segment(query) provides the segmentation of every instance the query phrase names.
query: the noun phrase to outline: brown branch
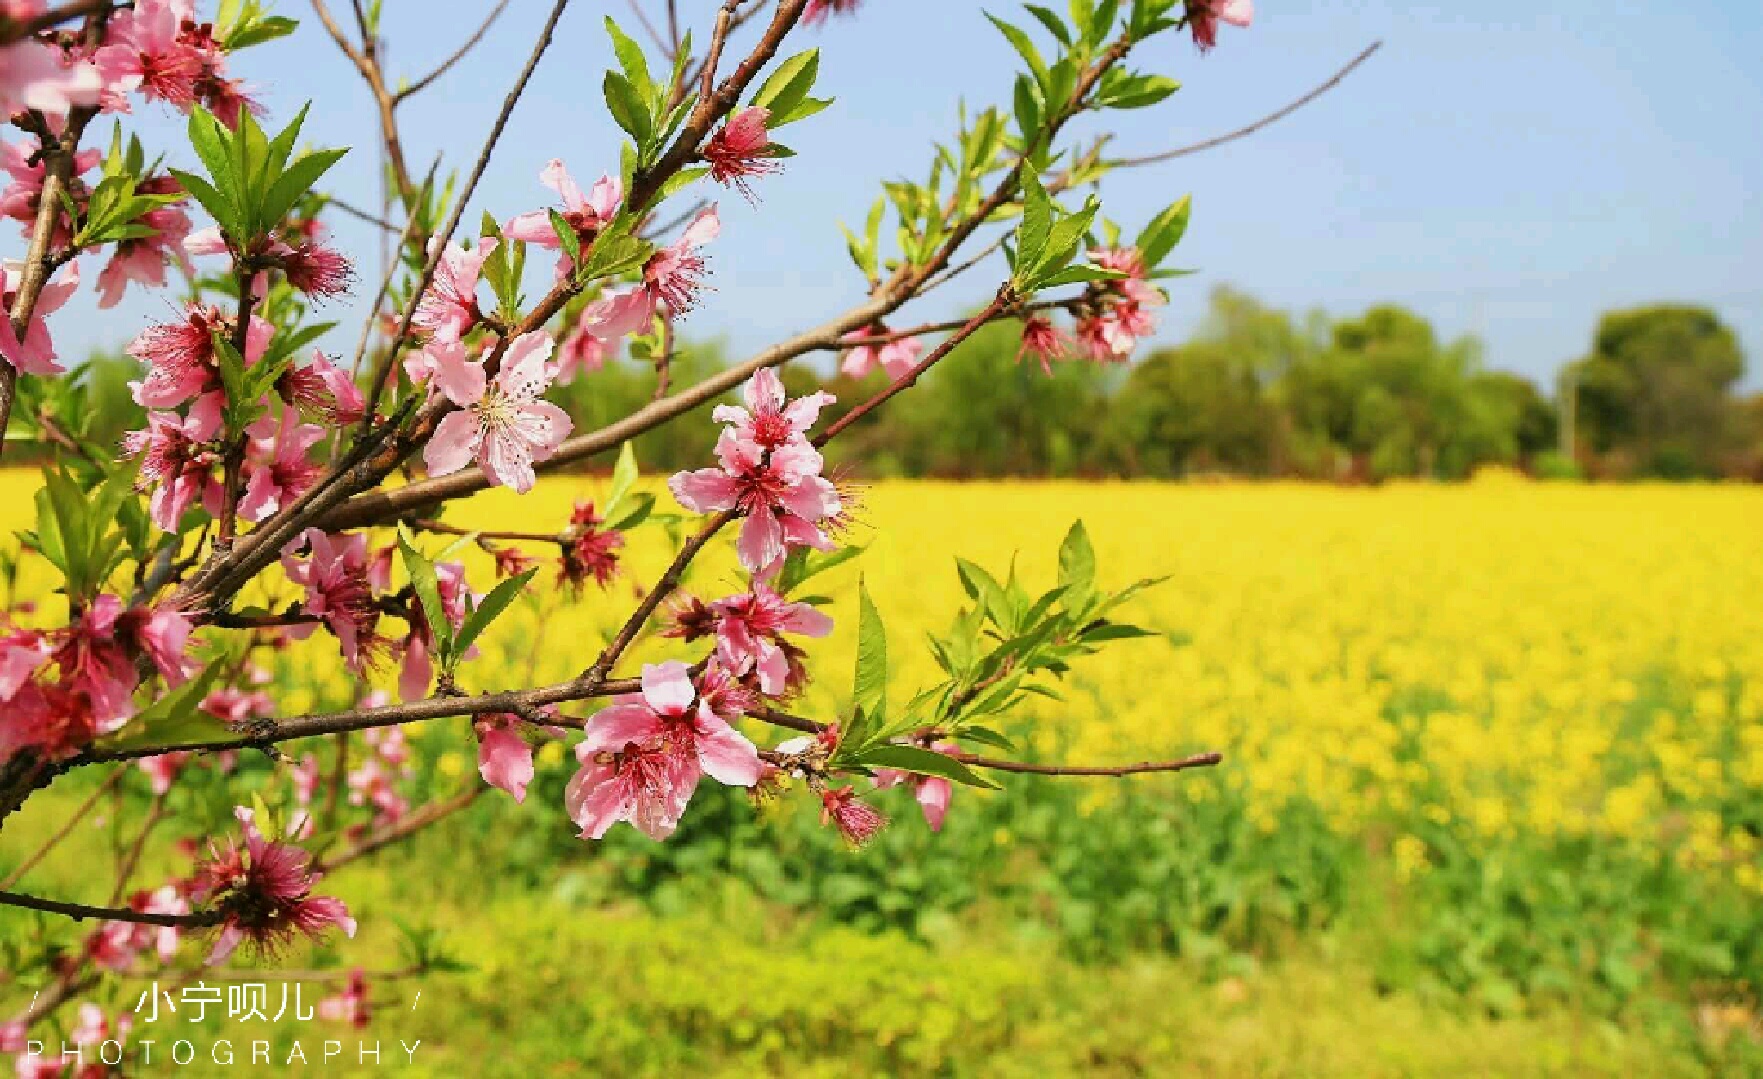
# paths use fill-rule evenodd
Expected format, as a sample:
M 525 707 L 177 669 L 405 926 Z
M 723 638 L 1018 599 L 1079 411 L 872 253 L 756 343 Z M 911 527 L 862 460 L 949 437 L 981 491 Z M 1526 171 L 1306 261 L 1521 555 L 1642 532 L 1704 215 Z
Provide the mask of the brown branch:
M 74 164 L 83 131 L 99 110 L 95 107 L 72 108 L 60 136 L 52 137 L 45 126 L 39 141 L 44 163 L 44 178 L 38 197 L 39 202 L 14 302 L 8 313 L 16 339 L 24 340 L 43 286 L 59 263 L 51 249 L 57 218 L 63 211 L 62 199 L 75 175 Z M 0 447 L 3 447 L 16 397 L 17 369 L 10 363 L 0 362 Z M 97 46 L 111 10 L 109 4 L 99 4 L 88 11 L 82 38 L 87 45 Z
M 955 332 L 941 342 L 907 373 L 884 389 L 843 415 L 812 440 L 816 447 L 823 446 L 862 417 L 914 384 L 921 375 L 938 362 L 980 327 L 990 321 L 1011 304 L 1015 293 L 1007 285 L 1000 289 L 988 305 L 969 319 Z
M 116 0 L 74 0 L 68 3 L 47 10 L 35 16 L 21 20 L 13 20 L 0 16 L 0 46 L 4 46 L 78 18 L 105 13 L 116 4 Z
M 1139 774 L 1173 772 L 1219 765 L 1223 759 L 1222 754 L 1214 751 L 1168 761 L 1144 762 L 1112 766 L 1047 765 L 996 759 L 963 752 L 949 753 L 952 758 L 972 767 L 1014 773 L 1069 777 L 1122 777 Z
M 316 873 L 327 874 L 353 861 L 378 851 L 403 839 L 449 815 L 464 809 L 489 788 L 483 784 L 478 784 L 444 801 L 435 802 L 404 816 L 396 823 L 374 833 L 314 867 Z
M 698 532 L 682 546 L 659 580 L 625 622 L 618 633 L 583 676 L 584 680 L 600 681 L 607 677 L 622 654 L 632 643 L 661 602 L 677 587 L 686 568 L 715 534 L 738 515 L 734 510 L 724 510 L 710 518 Z
M 397 455 L 384 469 L 355 477 L 356 472 L 402 424 L 402 416 L 395 416 L 379 433 L 363 430 L 342 460 L 320 481 L 221 557 L 211 560 L 194 579 L 180 588 L 173 601 L 180 610 L 201 611 L 221 600 L 277 558 L 281 547 L 335 504 L 383 478 L 403 455 Z M 530 54 L 508 95 L 480 151 L 472 172 L 430 254 L 389 348 L 394 353 L 409 333 L 418 302 L 431 283 L 446 245 L 451 242 L 468 202 L 482 176 L 512 112 L 548 46 L 568 0 L 556 0 Z M 385 381 L 377 381 L 368 403 L 366 423 L 371 423 Z
M 656 47 L 665 53 L 668 47 L 665 39 L 648 16 L 642 5 L 641 0 L 628 0 L 628 5 L 642 27 Z
M 186 750 L 258 749 L 295 739 L 458 716 L 505 712 L 519 714 L 555 704 L 640 691 L 640 683 L 634 679 L 596 679 L 585 676 L 571 680 L 524 690 L 457 696 L 441 696 L 393 705 L 303 715 L 274 720 L 256 721 L 229 737 L 192 740 L 160 745 L 112 749 L 94 746 L 64 763 L 69 767 L 107 761 L 122 761 Z
M 395 115 L 396 99 L 388 89 L 378 58 L 378 44 L 366 31 L 365 20 L 358 4 L 356 10 L 358 25 L 363 33 L 363 42 L 358 49 L 332 17 L 322 0 L 310 0 L 314 13 L 340 49 L 356 68 L 374 98 L 381 130 L 381 137 L 400 197 L 407 210 L 413 206 L 415 190 L 404 156 L 401 137 Z
M 1160 153 L 1108 162 L 1111 167 L 1136 167 L 1163 162 L 1211 149 L 1248 136 L 1286 117 L 1330 91 L 1381 47 L 1383 43 L 1379 40 L 1373 42 L 1327 80 L 1287 105 L 1245 126 L 1222 135 Z
M 8 891 L 0 891 L 0 904 L 67 916 L 76 921 L 94 919 L 177 928 L 203 928 L 220 924 L 224 916 L 218 911 L 203 911 L 182 915 L 144 912 L 125 907 L 101 907 L 49 899 Z
M 149 812 L 135 840 L 118 868 L 116 883 L 109 898 L 109 904 L 114 905 L 122 900 L 134 871 L 138 864 L 150 834 L 165 814 L 166 794 L 154 795 Z
M 391 235 L 399 235 L 412 227 L 408 221 L 402 228 L 371 212 L 361 209 L 333 194 L 323 195 L 327 205 L 335 208 L 365 223 L 370 224 Z
M 508 5 L 509 0 L 500 0 L 472 35 L 452 54 L 431 72 L 395 93 L 393 97 L 394 106 L 426 88 L 441 77 L 475 48 Z
M 389 260 L 374 299 L 368 310 L 351 367 L 351 377 L 357 377 L 378 323 L 380 311 L 402 266 L 399 258 Z M 405 224 L 398 234 L 396 250 L 401 253 L 418 231 L 415 212 L 407 212 Z M 425 204 L 432 189 L 435 174 L 442 158 L 437 153 L 425 177 L 420 197 Z M 395 362 L 396 349 L 395 343 L 388 351 L 385 365 Z M 376 368 L 375 385 L 384 383 L 384 367 Z M 371 423 L 373 411 L 370 407 L 363 416 L 363 425 Z
M 21 879 L 69 835 L 75 826 L 85 817 L 101 798 L 121 780 L 126 773 L 126 767 L 119 766 L 113 769 L 105 779 L 80 806 L 75 809 L 55 832 L 32 854 L 0 880 L 0 889 L 10 888 Z

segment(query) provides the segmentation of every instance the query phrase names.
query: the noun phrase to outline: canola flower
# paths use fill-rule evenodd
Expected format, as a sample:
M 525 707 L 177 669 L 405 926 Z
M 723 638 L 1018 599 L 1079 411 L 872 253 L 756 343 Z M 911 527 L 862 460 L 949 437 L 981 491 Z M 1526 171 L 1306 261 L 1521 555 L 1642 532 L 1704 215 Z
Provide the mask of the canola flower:
M 942 627 L 965 601 L 951 562 L 928 564 L 922 552 L 947 550 L 1001 572 L 1012 564 L 1031 585 L 1053 579 L 1056 544 L 1073 517 L 1084 518 L 1106 576 L 1168 575 L 1122 613 L 1167 638 L 1113 650 L 1073 674 L 1061 702 L 1039 702 L 1021 721 L 1032 751 L 1077 760 L 1107 760 L 1215 748 L 1227 755 L 1224 770 L 1171 787 L 1171 797 L 1212 798 L 1221 783 L 1236 788 L 1268 831 L 1292 803 L 1311 803 L 1342 834 L 1380 833 L 1402 878 L 1425 872 L 1426 846 L 1410 833 L 1433 824 L 1492 842 L 1524 835 L 1665 847 L 1682 866 L 1723 874 L 1763 896 L 1757 839 L 1748 828 L 1763 777 L 1763 492 L 1738 486 L 1591 486 L 1535 484 L 1495 473 L 1463 486 L 1395 484 L 1373 490 L 1289 484 L 1020 483 L 969 485 L 891 481 L 864 488 L 855 515 L 865 554 L 816 583 L 838 612 L 852 604 L 859 572 L 886 602 L 900 695 L 934 676 L 920 633 Z M 617 626 L 632 594 L 663 567 L 672 550 L 664 525 L 647 525 L 633 533 L 606 588 L 565 589 L 548 568 L 465 672 L 474 688 L 491 689 L 575 673 Z M 290 710 L 348 703 L 359 688 L 335 655 L 295 643 L 280 663 Z M 604 496 L 605 480 L 571 477 L 544 480 L 520 507 L 534 521 L 568 522 L 574 502 Z M 712 598 L 737 589 L 741 571 L 729 551 L 693 569 L 684 590 Z M 458 507 L 453 524 L 493 529 L 509 515 L 512 493 L 493 490 Z M 854 654 L 854 619 L 844 618 L 814 652 L 829 671 L 846 667 Z M 839 678 L 810 686 L 799 711 L 829 717 L 840 714 Z M 631 667 L 685 655 L 680 642 L 652 633 L 627 658 Z M 459 553 L 474 580 L 492 581 L 492 557 L 469 546 Z M 27 507 L 34 475 L 7 473 L 8 506 Z M 254 600 L 285 602 L 296 590 L 279 581 Z M 25 597 L 45 586 L 28 571 L 16 586 Z M 443 721 L 412 729 L 420 743 L 445 730 Z M 1112 788 L 1096 786 L 1089 809 L 1104 810 Z M 540 768 L 564 768 L 558 754 L 540 754 Z M 525 553 L 555 562 L 556 548 Z

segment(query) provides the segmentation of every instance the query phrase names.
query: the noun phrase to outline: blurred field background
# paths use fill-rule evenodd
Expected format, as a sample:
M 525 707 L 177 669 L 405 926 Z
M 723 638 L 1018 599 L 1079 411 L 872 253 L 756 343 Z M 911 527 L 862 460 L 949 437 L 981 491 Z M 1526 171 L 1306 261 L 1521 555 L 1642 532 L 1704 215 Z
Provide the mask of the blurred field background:
M 1485 470 L 1471 484 L 1330 488 L 1289 484 L 879 482 L 864 489 L 855 541 L 870 549 L 825 582 L 839 630 L 812 653 L 822 677 L 796 710 L 836 717 L 854 650 L 855 580 L 863 573 L 887 620 L 901 689 L 932 670 L 920 633 L 943 625 L 963 603 L 952 554 L 1045 588 L 1070 520 L 1087 522 L 1105 585 L 1168 574 L 1125 613 L 1159 637 L 1115 645 L 1009 729 L 1026 757 L 1111 762 L 1216 748 L 1227 756 L 1217 771 L 1119 781 L 1011 778 L 998 794 L 959 789 L 943 835 L 931 836 L 903 791 L 880 796 L 895 823 L 864 852 L 845 851 L 801 796 L 756 814 L 742 796 L 705 784 L 670 844 L 620 829 L 600 845 L 575 839 L 560 802 L 574 760 L 548 749 L 525 807 L 495 791 L 414 842 L 341 870 L 328 884 L 362 919 L 362 938 L 289 960 L 300 969 L 399 971 L 417 937 L 468 969 L 376 984 L 371 1038 L 423 1038 L 418 1073 L 1043 1074 L 1457 1074 L 1739 1074 L 1763 1069 L 1757 991 L 1763 984 L 1763 608 L 1763 494 L 1741 486 L 1546 484 Z M 576 673 L 668 557 L 663 526 L 633 533 L 622 573 L 605 592 L 541 589 L 495 629 L 462 681 L 476 691 Z M 477 781 L 468 725 L 447 719 L 412 728 L 412 769 L 398 784 L 414 806 Z M 225 826 L 227 807 L 253 790 L 286 802 L 289 770 L 252 756 L 228 782 L 200 767 L 173 789 L 173 817 Z M 604 497 L 603 479 L 549 479 L 524 501 L 498 490 L 459 505 L 448 520 L 475 529 L 564 520 L 574 499 Z M 357 695 L 323 636 L 278 655 L 275 674 L 287 709 L 343 707 Z M 80 870 L 127 838 L 101 819 L 26 878 L 36 890 L 87 900 L 108 886 Z M 101 779 L 95 773 L 62 780 L 6 829 L 2 873 Z M 727 553 L 694 569 L 687 590 L 719 596 L 736 585 Z M 188 865 L 168 844 L 151 853 L 144 883 Z M 8 513 L 27 507 L 33 474 L 0 480 Z M 357 1037 L 316 1023 L 279 1027 L 277 1038 Z M 686 653 L 678 642 L 650 639 L 630 662 Z M 472 583 L 487 588 L 488 559 L 468 554 Z M 146 776 L 130 775 L 126 798 L 145 803 Z M 0 1012 L 24 1002 L 0 986 Z M 220 1021 L 215 1036 L 255 1037 Z

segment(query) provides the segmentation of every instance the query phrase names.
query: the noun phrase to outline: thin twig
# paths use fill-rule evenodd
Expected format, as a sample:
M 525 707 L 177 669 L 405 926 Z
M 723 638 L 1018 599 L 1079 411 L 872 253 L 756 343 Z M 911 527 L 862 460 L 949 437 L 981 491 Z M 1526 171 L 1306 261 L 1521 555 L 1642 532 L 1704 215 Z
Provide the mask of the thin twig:
M 73 1 L 21 20 L 13 20 L 0 16 L 0 47 L 77 19 L 99 13 L 114 6 L 118 0 L 71 0 Z
M 329 873 L 360 858 L 378 851 L 405 838 L 445 817 L 464 809 L 489 788 L 483 784 L 476 785 L 444 801 L 433 803 L 401 818 L 397 823 L 370 835 L 361 841 L 314 867 L 317 873 Z
M 401 259 L 390 259 L 373 301 L 364 320 L 362 332 L 351 367 L 351 378 L 357 377 L 374 332 L 378 325 L 380 310 L 402 265 Z M 403 228 L 398 234 L 396 250 L 402 252 L 415 233 L 417 214 L 410 211 Z M 437 153 L 424 180 L 421 199 L 426 205 L 441 158 Z M 395 355 L 395 348 L 388 352 L 388 364 Z
M 224 915 L 215 911 L 202 911 L 184 915 L 144 912 L 125 907 L 101 907 L 49 899 L 8 891 L 0 890 L 0 904 L 64 915 L 76 921 L 94 919 L 177 928 L 200 928 L 219 925 Z
M 116 881 L 109 899 L 111 906 L 120 902 L 138 864 L 150 834 L 163 817 L 166 801 L 166 794 L 156 794 L 153 799 L 147 817 L 133 843 L 118 868 Z
M 1197 768 L 1216 766 L 1224 760 L 1222 754 L 1214 751 L 1168 761 L 1152 761 L 1110 766 L 1047 765 L 997 759 L 961 752 L 948 754 L 954 759 L 973 767 L 1012 773 L 1068 777 L 1122 777 L 1140 774 L 1174 772 Z
M 473 34 L 451 55 L 430 73 L 395 93 L 393 100 L 397 104 L 421 91 L 441 77 L 467 55 L 482 39 L 507 6 L 510 0 L 500 0 Z
M 119 782 L 127 771 L 126 766 L 119 766 L 111 770 L 105 779 L 80 806 L 76 808 L 55 832 L 32 854 L 11 871 L 4 879 L 0 879 L 0 889 L 11 888 L 63 841 L 104 795 Z
M 375 226 L 389 235 L 400 235 L 408 231 L 411 226 L 409 220 L 402 228 L 371 212 L 361 209 L 333 194 L 328 194 L 324 196 L 327 205 L 333 207 L 354 218 Z
M 1248 136 L 1284 118 L 1328 92 L 1381 47 L 1383 43 L 1379 40 L 1373 42 L 1327 80 L 1287 105 L 1245 126 L 1222 135 L 1159 153 L 1107 162 L 1110 167 L 1129 168 L 1164 162 L 1210 149 Z

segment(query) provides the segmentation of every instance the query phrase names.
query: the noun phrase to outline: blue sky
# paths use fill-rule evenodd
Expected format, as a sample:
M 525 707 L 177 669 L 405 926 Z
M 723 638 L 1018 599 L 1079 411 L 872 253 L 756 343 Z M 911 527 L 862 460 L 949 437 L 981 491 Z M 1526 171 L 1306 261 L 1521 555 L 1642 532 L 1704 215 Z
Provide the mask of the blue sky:
M 1137 62 L 1181 79 L 1184 89 L 1156 108 L 1111 117 L 1118 152 L 1152 152 L 1234 128 L 1296 97 L 1376 38 L 1385 48 L 1330 95 L 1253 138 L 1149 170 L 1114 175 L 1104 189 L 1105 213 L 1132 228 L 1183 192 L 1194 195 L 1193 224 L 1174 261 L 1201 271 L 1175 283 L 1161 338 L 1180 339 L 1202 313 L 1211 286 L 1230 282 L 1278 306 L 1346 314 L 1383 300 L 1411 305 L 1446 333 L 1481 335 L 1489 364 L 1542 379 L 1584 351 L 1601 309 L 1664 299 L 1710 303 L 1741 333 L 1751 362 L 1750 386 L 1763 381 L 1763 181 L 1763 6 L 1751 0 L 1618 5 L 1585 0 L 1484 5 L 1337 0 L 1265 3 L 1252 30 L 1225 29 L 1218 49 L 1201 57 L 1184 36 L 1156 42 Z M 784 175 L 764 180 L 759 208 L 724 196 L 724 236 L 713 249 L 715 291 L 685 326 L 688 336 L 722 337 L 742 353 L 825 318 L 862 297 L 836 223 L 860 221 L 882 178 L 922 175 L 931 140 L 953 129 L 955 101 L 1005 102 L 1014 55 L 973 6 L 954 0 L 867 0 L 858 16 L 801 36 L 823 50 L 821 91 L 839 99 L 834 108 L 787 131 L 797 156 Z M 577 0 L 517 112 L 475 201 L 501 218 L 549 201 L 535 174 L 554 155 L 585 181 L 616 165 L 616 140 L 597 89 L 610 53 L 598 23 L 607 11 L 637 31 L 626 4 Z M 337 191 L 363 204 L 375 201 L 375 124 L 360 83 L 303 4 L 279 5 L 304 22 L 295 37 L 239 55 L 237 70 L 264 87 L 274 122 L 312 99 L 310 133 L 323 144 L 361 147 L 334 172 Z M 467 168 L 549 5 L 545 0 L 514 0 L 478 52 L 402 111 L 413 170 L 439 151 L 456 168 Z M 386 0 L 392 70 L 418 76 L 467 35 L 488 2 Z M 166 298 L 136 294 L 111 313 L 71 305 L 53 327 L 67 355 L 118 344 L 167 311 Z M 968 286 L 910 309 L 940 319 L 985 294 L 1000 275 L 974 270 Z M 174 142 L 182 123 L 151 106 L 138 110 L 144 135 L 187 161 Z M 377 250 L 371 230 L 342 221 L 338 233 L 352 251 Z M 681 0 L 686 24 L 708 27 L 715 3 Z M 331 350 L 351 349 L 357 328 L 345 303 Z M 23 241 L 8 234 L 0 253 L 17 256 Z M 378 280 L 369 258 L 359 292 Z

